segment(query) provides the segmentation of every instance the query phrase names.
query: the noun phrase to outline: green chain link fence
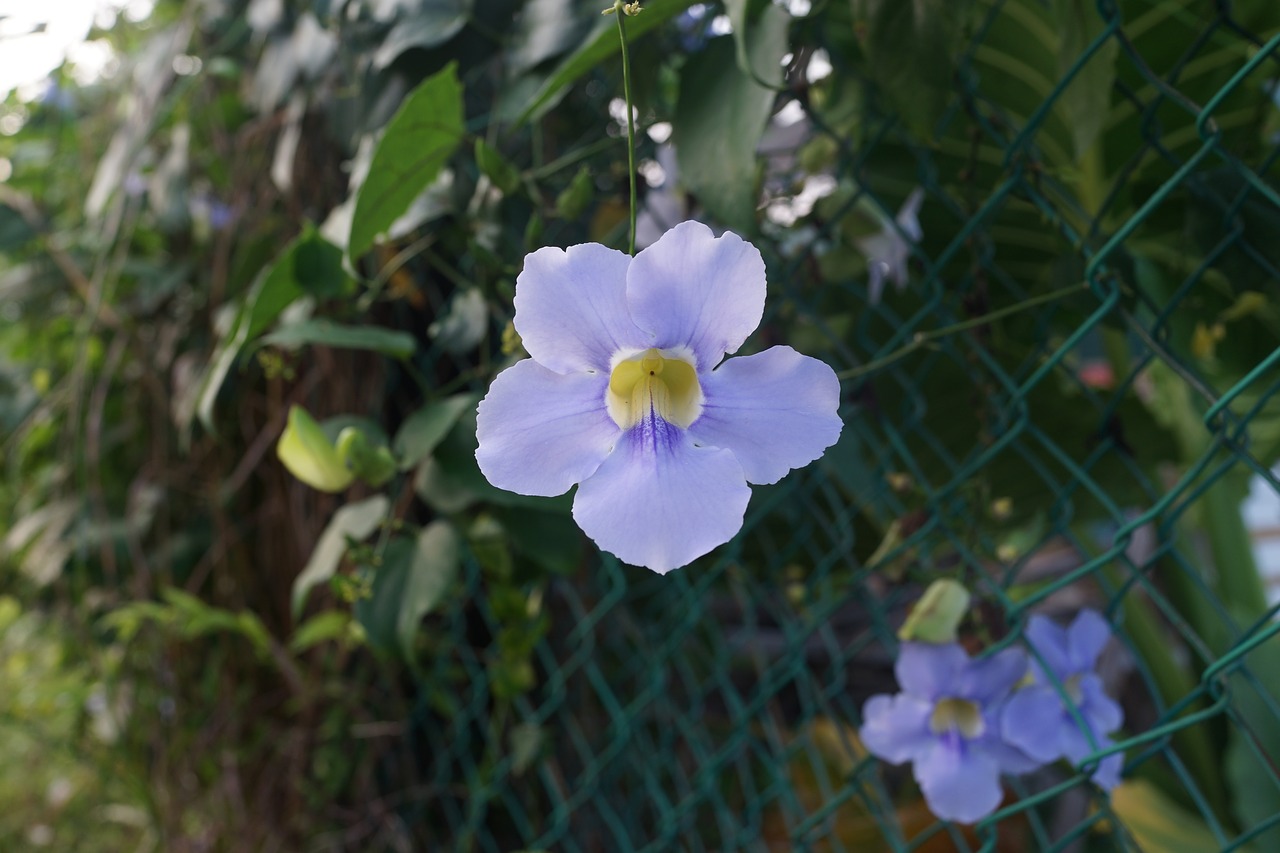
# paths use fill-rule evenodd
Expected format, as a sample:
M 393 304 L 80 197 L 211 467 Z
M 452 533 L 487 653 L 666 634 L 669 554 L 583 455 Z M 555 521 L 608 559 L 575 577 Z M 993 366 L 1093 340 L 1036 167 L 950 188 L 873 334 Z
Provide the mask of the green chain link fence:
M 1249 477 L 1280 491 L 1273 468 L 1280 445 L 1280 353 L 1275 304 L 1280 273 L 1280 200 L 1273 185 L 1280 129 L 1269 95 L 1280 72 L 1280 19 L 1265 3 L 1155 2 L 1043 3 L 984 0 L 939 91 L 875 72 L 877 25 L 803 29 L 807 50 L 825 50 L 838 80 L 816 104 L 796 85 L 807 128 L 798 149 L 770 158 L 766 186 L 793 186 L 797 172 L 828 173 L 839 188 L 815 207 L 804 250 L 758 239 L 769 265 L 770 303 L 762 331 L 828 360 L 843 378 L 845 435 L 822 461 L 756 493 L 740 536 L 698 563 L 663 578 L 601 556 L 587 571 L 549 582 L 541 602 L 551 627 L 532 650 L 532 688 L 505 700 L 490 662 L 510 615 L 484 593 L 484 571 L 467 563 L 467 602 L 428 627 L 451 648 L 420 681 L 461 684 L 447 710 L 424 687 L 411 717 L 410 758 L 384 765 L 382 784 L 409 832 L 437 849 L 593 851 L 864 850 L 1271 850 L 1280 834 L 1276 608 L 1264 600 L 1238 510 Z M 855 736 L 867 697 L 894 689 L 895 630 L 931 578 L 960 578 L 979 601 L 965 628 L 980 646 L 1015 640 L 1032 610 L 1064 617 L 1086 605 L 1105 612 L 1117 635 L 1101 664 L 1109 689 L 1125 706 L 1126 783 L 1111 801 L 1064 765 L 1011 781 L 1003 810 L 973 829 L 937 823 L 910 793 L 909 771 L 869 758 Z M 870 212 L 889 221 L 915 186 L 925 191 L 907 287 L 872 305 L 856 247 Z M 1056 31 L 1055 7 L 1079 18 L 1073 34 Z M 901 91 L 939 109 L 913 117 Z

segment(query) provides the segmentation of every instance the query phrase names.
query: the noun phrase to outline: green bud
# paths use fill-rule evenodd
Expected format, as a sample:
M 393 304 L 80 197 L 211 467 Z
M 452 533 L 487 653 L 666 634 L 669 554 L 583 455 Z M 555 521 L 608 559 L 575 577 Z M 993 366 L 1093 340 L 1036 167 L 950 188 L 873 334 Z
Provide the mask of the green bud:
M 970 595 L 966 588 L 955 580 L 944 579 L 934 581 L 914 606 L 898 634 L 899 640 L 932 643 L 947 643 L 956 641 L 958 627 L 969 607 Z
M 475 147 L 475 157 L 478 168 L 488 177 L 493 184 L 506 195 L 510 195 L 519 189 L 521 181 L 519 170 L 502 156 L 500 152 L 482 139 L 477 139 Z
M 377 487 L 388 481 L 397 471 L 397 461 L 386 446 L 371 446 L 365 433 L 356 427 L 345 427 L 339 435 L 336 447 L 337 452 L 352 473 L 373 487 Z
M 277 456 L 289 471 L 302 482 L 321 491 L 334 493 L 344 491 L 351 483 L 355 476 L 345 463 L 343 457 L 329 440 L 320 426 L 304 409 L 296 405 L 291 407 L 286 428 L 277 445 Z

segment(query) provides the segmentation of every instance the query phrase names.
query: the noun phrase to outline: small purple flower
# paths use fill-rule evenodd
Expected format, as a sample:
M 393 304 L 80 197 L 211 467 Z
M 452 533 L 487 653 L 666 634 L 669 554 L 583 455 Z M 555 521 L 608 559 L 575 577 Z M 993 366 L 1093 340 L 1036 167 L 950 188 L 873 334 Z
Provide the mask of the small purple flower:
M 725 355 L 735 352 L 761 321 L 766 290 L 765 267 L 759 251 L 732 233 L 716 238 L 707 226 L 691 221 L 676 226 L 634 257 L 598 244 L 541 249 L 527 256 L 516 285 L 514 325 L 532 358 L 516 363 L 497 376 L 478 408 L 476 458 L 485 477 L 497 487 L 525 495 L 558 495 L 579 483 L 573 506 L 574 520 L 601 547 L 625 561 L 663 573 L 687 563 L 732 538 L 741 527 L 752 484 L 769 484 L 819 457 L 840 436 L 839 383 L 830 366 L 783 346 L 721 363 Z
M 923 189 L 917 188 L 909 196 L 900 209 L 893 223 L 885 222 L 880 232 L 856 240 L 857 246 L 866 257 L 868 270 L 868 301 L 874 305 L 880 302 L 886 277 L 893 281 L 897 290 L 901 291 L 907 283 L 907 263 L 911 244 L 919 242 L 923 235 L 918 219 L 918 212 L 924 198 Z
M 1034 682 L 1018 691 L 1006 705 L 1001 725 L 1005 739 L 1040 761 L 1049 762 L 1064 757 L 1077 764 L 1112 744 L 1108 735 L 1120 727 L 1124 717 L 1120 706 L 1105 693 L 1101 680 L 1094 670 L 1097 658 L 1111 637 L 1110 625 L 1094 610 L 1082 610 L 1069 627 L 1063 628 L 1042 615 L 1032 615 L 1024 635 L 1049 670 L 1036 661 L 1032 668 Z M 1093 773 L 1093 781 L 1109 791 L 1118 784 L 1124 756 L 1118 753 L 1102 759 Z M 1083 731 L 1056 685 L 1059 685 L 1089 731 Z
M 992 813 L 1002 801 L 1001 773 L 1026 773 L 1040 765 L 1001 737 L 1000 715 L 1008 698 L 1027 670 L 1027 657 L 1020 649 L 1008 649 L 982 659 L 971 659 L 958 644 L 904 643 L 894 669 L 902 692 L 893 696 L 880 695 L 870 698 L 863 709 L 862 742 L 871 753 L 894 764 L 912 761 L 914 775 L 932 812 L 942 818 L 971 824 Z

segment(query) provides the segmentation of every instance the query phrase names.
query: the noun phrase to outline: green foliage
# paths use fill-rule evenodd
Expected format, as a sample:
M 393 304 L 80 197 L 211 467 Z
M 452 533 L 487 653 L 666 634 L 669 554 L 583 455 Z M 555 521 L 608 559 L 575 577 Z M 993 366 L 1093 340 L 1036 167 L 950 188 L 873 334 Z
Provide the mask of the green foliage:
M 378 236 L 404 214 L 414 199 L 434 181 L 459 144 L 463 133 L 462 90 L 453 65 L 426 80 L 403 102 L 376 145 L 369 171 L 357 194 L 347 249 L 348 256 L 354 259 L 363 256 Z
M 55 849 L 577 849 L 741 849 L 987 848 L 1262 849 L 1274 846 L 1280 701 L 1268 610 L 1237 509 L 1245 481 L 1280 462 L 1280 390 L 1275 381 L 1280 245 L 1274 2 L 1018 0 L 816 3 L 802 15 L 762 0 L 728 0 L 689 15 L 691 0 L 653 0 L 627 22 L 637 103 L 642 226 L 696 218 L 752 236 L 769 268 L 769 309 L 751 348 L 787 343 L 841 372 L 845 433 L 818 463 L 754 494 L 742 535 L 698 564 L 660 579 L 615 563 L 579 533 L 571 498 L 518 496 L 491 487 L 476 466 L 475 407 L 495 374 L 522 353 L 511 322 L 514 283 L 526 251 L 593 240 L 625 249 L 629 178 L 616 105 L 622 91 L 617 21 L 586 0 L 316 0 L 285 4 L 164 0 L 147 24 L 98 33 L 119 50 L 119 72 L 83 87 L 64 69 L 47 99 L 0 104 L 23 128 L 0 145 L 0 337 L 0 570 L 19 598 L 1 598 L 0 849 L 24 849 L 34 825 L 52 827 Z M 1127 653 L 1108 657 L 1125 686 L 1127 781 L 1088 818 L 1058 795 L 1067 767 L 1010 793 L 1006 820 L 970 831 L 936 826 L 901 775 L 868 759 L 855 737 L 860 703 L 887 684 L 896 637 L 1014 643 L 1030 611 L 1064 613 L 1085 601 L 1107 612 Z M 906 251 L 906 286 L 869 301 L 866 238 L 885 232 L 918 186 L 922 237 Z M 972 618 L 957 621 L 958 598 L 920 596 L 935 581 L 973 594 Z
M 777 7 L 767 3 L 756 19 L 749 23 L 744 14 L 741 21 L 748 26 L 741 55 L 750 67 L 736 65 L 737 46 L 722 38 L 688 60 L 681 73 L 680 92 L 673 119 L 677 159 L 686 183 L 713 215 L 737 231 L 749 234 L 755 231 L 755 213 L 758 182 L 756 148 L 773 107 L 775 92 L 759 82 L 775 87 L 781 82 L 781 58 L 786 50 L 790 16 Z M 757 83 L 756 75 L 763 73 L 763 79 Z

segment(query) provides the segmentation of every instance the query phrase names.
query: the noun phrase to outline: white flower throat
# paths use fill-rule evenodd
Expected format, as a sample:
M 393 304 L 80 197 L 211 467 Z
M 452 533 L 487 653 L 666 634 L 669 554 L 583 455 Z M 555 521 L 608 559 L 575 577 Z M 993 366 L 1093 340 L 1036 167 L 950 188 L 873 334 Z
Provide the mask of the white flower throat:
M 651 347 L 619 362 L 612 370 L 606 398 L 608 413 L 623 430 L 633 427 L 651 412 L 674 426 L 688 428 L 702 413 L 703 396 L 695 368 L 687 359 Z

